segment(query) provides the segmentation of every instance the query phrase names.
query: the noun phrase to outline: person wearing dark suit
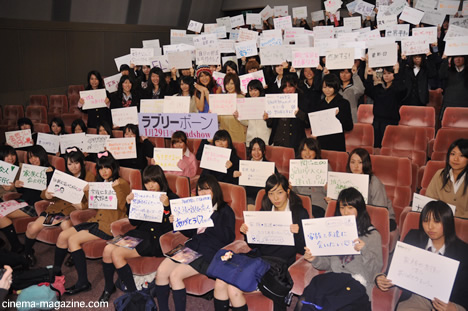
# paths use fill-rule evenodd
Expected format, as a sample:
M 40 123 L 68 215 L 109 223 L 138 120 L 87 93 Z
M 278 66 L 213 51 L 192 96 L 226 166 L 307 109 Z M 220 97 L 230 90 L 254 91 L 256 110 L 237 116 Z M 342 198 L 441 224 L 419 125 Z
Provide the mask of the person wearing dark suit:
M 411 292 L 404 290 L 400 298 L 397 310 L 414 310 L 415 307 L 419 310 L 435 310 L 439 311 L 462 310 L 468 309 L 468 297 L 466 288 L 468 277 L 468 245 L 459 239 L 455 233 L 455 224 L 453 214 L 451 208 L 445 203 L 441 201 L 430 201 L 423 209 L 420 216 L 419 226 L 419 230 L 410 230 L 406 236 L 404 242 L 417 247 L 451 258 L 460 262 L 452 290 L 449 303 L 445 303 L 436 297 L 432 300 L 423 297 Z M 387 279 L 386 274 L 378 274 L 375 280 L 377 287 L 383 291 L 388 291 L 393 285 L 391 280 Z

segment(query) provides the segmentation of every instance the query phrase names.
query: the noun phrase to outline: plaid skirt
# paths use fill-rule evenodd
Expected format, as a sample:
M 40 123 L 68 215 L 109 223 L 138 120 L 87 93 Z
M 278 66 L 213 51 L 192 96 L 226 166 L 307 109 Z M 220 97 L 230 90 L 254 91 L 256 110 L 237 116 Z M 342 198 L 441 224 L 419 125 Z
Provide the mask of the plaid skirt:
M 36 217 L 37 215 L 37 213 L 34 207 L 34 206 L 29 205 L 19 209 L 20 210 L 28 215 L 32 217 Z

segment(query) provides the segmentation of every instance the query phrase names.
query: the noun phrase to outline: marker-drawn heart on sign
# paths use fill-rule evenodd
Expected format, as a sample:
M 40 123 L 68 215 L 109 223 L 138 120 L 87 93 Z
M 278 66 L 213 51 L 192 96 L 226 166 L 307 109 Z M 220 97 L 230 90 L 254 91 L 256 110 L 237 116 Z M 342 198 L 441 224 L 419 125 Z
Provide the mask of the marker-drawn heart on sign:
M 93 201 L 94 200 L 94 196 L 90 196 L 90 201 Z
M 112 201 L 113 197 L 114 196 L 109 196 L 109 200 Z

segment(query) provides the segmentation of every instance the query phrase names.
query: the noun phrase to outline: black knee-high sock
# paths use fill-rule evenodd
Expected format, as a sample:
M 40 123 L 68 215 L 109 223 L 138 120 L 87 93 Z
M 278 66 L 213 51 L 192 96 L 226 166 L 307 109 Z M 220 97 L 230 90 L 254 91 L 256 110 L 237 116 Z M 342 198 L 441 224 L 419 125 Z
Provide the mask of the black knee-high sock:
M 116 270 L 118 274 L 120 279 L 126 287 L 129 292 L 133 292 L 137 290 L 134 280 L 133 275 L 131 268 L 127 263 L 126 265 Z
M 186 290 L 184 287 L 183 289 L 177 290 L 173 290 L 173 297 L 175 308 L 176 311 L 185 311 L 186 309 Z
M 18 239 L 18 237 L 15 229 L 12 223 L 10 225 L 4 228 L 1 228 L 0 231 L 4 233 L 9 242 L 11 246 L 11 250 L 14 252 L 22 248 L 22 245 Z
M 156 285 L 155 289 L 157 301 L 158 301 L 158 306 L 160 311 L 169 311 L 168 302 L 169 297 L 170 289 L 169 285 Z
M 87 266 L 85 254 L 83 250 L 79 249 L 71 253 L 73 259 L 75 263 L 75 267 L 78 275 L 78 280 L 75 287 L 79 287 L 89 283 L 87 276 Z
M 214 299 L 214 303 L 215 311 L 227 311 L 229 308 L 229 299 L 227 300 L 219 300 L 215 298 Z
M 115 268 L 113 263 L 107 263 L 103 262 L 103 271 L 105 283 L 105 286 L 104 290 L 110 292 L 111 292 L 114 286 L 114 281 L 113 283 Z
M 61 274 L 61 268 L 66 256 L 68 252 L 68 249 L 66 248 L 60 248 L 56 246 L 55 250 L 54 261 L 54 270 L 58 271 L 55 273 L 57 274 Z
M 240 307 L 232 307 L 232 311 L 248 311 L 248 307 L 246 303 L 245 305 L 244 305 Z
M 26 236 L 25 237 L 25 253 L 28 254 L 34 254 L 34 250 L 33 247 L 36 241 L 36 239 L 31 239 Z

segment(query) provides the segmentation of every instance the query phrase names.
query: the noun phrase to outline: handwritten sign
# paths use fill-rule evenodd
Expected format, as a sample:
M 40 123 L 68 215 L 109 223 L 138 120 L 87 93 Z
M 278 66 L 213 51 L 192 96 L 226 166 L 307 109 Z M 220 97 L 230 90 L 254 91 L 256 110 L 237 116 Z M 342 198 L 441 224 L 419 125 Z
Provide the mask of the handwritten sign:
M 249 13 L 247 13 L 246 16 L 246 24 L 249 25 L 262 25 L 262 21 L 261 14 Z
M 148 113 L 139 113 L 139 131 L 141 136 L 156 137 L 165 137 L 170 138 L 175 131 L 184 131 L 188 138 L 193 138 L 210 139 L 218 129 L 218 120 L 217 114 L 210 113 L 208 114 L 200 114 L 196 113 L 190 114 L 178 114 Z
M 258 70 L 258 71 L 246 74 L 239 76 L 241 88 L 242 93 L 247 93 L 247 88 L 250 81 L 255 80 L 259 80 L 265 88 L 266 84 L 263 71 L 264 70 Z
M 283 245 L 290 246 L 294 246 L 294 236 L 290 229 L 292 222 L 292 213 L 289 211 L 280 212 L 276 211 L 243 211 L 245 223 L 248 227 L 247 238 L 247 242 L 251 244 Z
M 37 136 L 37 145 L 39 145 L 43 147 L 46 151 L 48 153 L 56 154 L 59 150 L 60 146 L 60 136 L 49 134 L 39 132 Z
M 163 113 L 164 99 L 142 99 L 140 102 L 140 113 Z
M 331 70 L 344 69 L 351 69 L 354 64 L 354 48 L 341 48 L 339 49 L 328 50 L 326 54 L 326 65 L 327 69 Z
M 114 61 L 116 65 L 117 69 L 117 71 L 121 71 L 120 70 L 121 65 L 126 64 L 126 65 L 130 65 L 130 61 L 131 55 L 129 54 L 123 56 L 115 58 Z
M 286 61 L 286 56 L 284 52 L 279 46 L 266 46 L 268 47 L 264 47 L 260 48 L 260 57 L 262 66 L 273 65 L 279 65 Z
M 262 20 L 266 20 L 274 15 L 274 11 L 268 4 L 260 13 Z
M 60 142 L 60 148 L 61 154 L 65 154 L 67 149 L 69 148 L 76 147 L 80 149 L 81 151 L 83 148 L 83 143 L 85 139 L 86 133 L 75 133 L 73 134 L 67 134 L 61 135 L 59 136 Z
M 224 173 L 227 173 L 226 162 L 230 160 L 230 156 L 232 151 L 231 149 L 227 148 L 218 147 L 210 145 L 205 145 L 203 150 L 202 159 L 201 157 L 200 167 Z
M 239 31 L 239 34 L 238 41 L 248 41 L 257 40 L 258 36 L 258 32 L 250 30 L 243 28 L 242 27 Z
M 405 6 L 405 7 L 399 18 L 404 21 L 405 21 L 414 25 L 418 25 L 424 15 L 424 12 L 416 9 L 414 9 L 408 6 Z
M 73 204 L 80 203 L 84 195 L 83 189 L 88 183 L 88 182 L 58 170 L 55 170 L 51 180 L 48 187 L 47 191 L 53 193 L 55 197 L 62 199 Z
M 223 92 L 225 92 L 224 85 L 224 78 L 226 74 L 218 71 L 213 71 L 212 75 L 214 80 L 216 81 L 217 85 L 221 86 Z
M 292 49 L 292 63 L 294 68 L 310 68 L 310 67 L 314 68 L 318 66 L 320 59 L 319 53 L 318 49 L 310 47 L 311 48 L 296 48 Z
M 106 143 L 106 150 L 112 153 L 115 159 L 128 159 L 137 158 L 136 141 L 135 137 L 130 137 L 126 138 L 109 138 Z
M 379 15 L 377 18 L 377 25 L 379 30 L 384 30 L 391 26 L 396 25 L 397 25 L 397 15 Z
M 23 188 L 27 188 L 41 191 L 47 188 L 47 177 L 46 173 L 47 167 L 32 165 L 24 163 L 21 168 L 19 180 L 24 183 Z
M 237 95 L 235 94 L 209 94 L 209 99 L 210 111 L 219 115 L 231 115 L 231 117 L 236 110 L 236 101 Z
M 326 55 L 329 50 L 338 49 L 339 47 L 340 42 L 336 39 L 317 39 L 315 40 L 314 41 L 314 47 L 319 50 L 319 55 L 322 56 L 326 56 Z
M 283 16 L 285 17 L 280 17 L 273 19 L 275 29 L 281 29 L 281 30 L 285 29 L 292 28 L 292 21 L 290 16 Z
M 421 212 L 425 205 L 430 202 L 432 201 L 436 201 L 434 199 L 417 193 L 414 193 L 413 195 L 412 206 L 412 211 L 417 212 Z M 448 204 L 449 206 L 452 210 L 453 214 L 455 214 L 456 206 L 451 204 Z
M 371 16 L 375 6 L 367 2 L 363 1 L 358 1 L 355 7 L 354 8 L 354 12 L 357 13 L 358 13 L 365 17 L 370 16 Z
M 168 59 L 167 55 L 161 55 L 152 58 L 152 66 L 160 68 L 164 72 L 170 72 L 169 62 Z
M 289 174 L 289 178 L 291 185 L 296 186 L 323 186 L 327 183 L 328 165 L 328 160 L 325 159 L 309 160 L 298 159 L 298 160 L 291 159 L 290 162 Z
M 114 126 L 123 127 L 127 125 L 128 124 L 133 124 L 138 125 L 138 111 L 136 106 L 131 106 L 133 107 L 129 107 L 121 108 L 111 109 L 112 119 Z
M 324 11 L 322 10 L 319 11 L 311 12 L 311 17 L 312 21 L 317 22 L 322 20 L 326 20 L 325 19 Z
M 343 19 L 344 24 L 344 28 L 345 27 L 353 29 L 360 29 L 361 27 L 361 16 L 358 16 L 354 17 L 348 17 Z
M 424 37 L 410 37 L 406 39 L 402 39 L 401 44 L 401 53 L 407 55 L 407 56 L 412 55 L 425 54 L 429 52 L 429 44 L 426 40 L 428 39 Z
M 224 39 L 226 40 L 218 40 L 218 44 L 219 52 L 222 53 L 235 53 L 235 42 L 234 40 L 230 40 Z
M 287 5 L 282 5 L 280 6 L 274 6 L 274 15 L 277 16 L 284 16 L 288 15 L 288 11 L 289 9 Z
M 343 132 L 342 123 L 336 118 L 336 114 L 337 108 L 332 108 L 325 110 L 314 112 L 308 114 L 311 126 L 311 130 L 314 136 L 318 137 L 321 136 L 329 135 Z
M 236 16 L 230 17 L 231 27 L 232 28 L 240 27 L 241 26 L 245 25 L 244 17 L 243 14 L 241 14 Z
M 205 196 L 200 196 L 170 200 L 171 211 L 174 216 L 173 226 L 176 231 L 180 230 L 195 229 L 205 227 L 213 227 L 214 224 L 211 218 L 213 212 L 212 199 L 210 195 L 203 195 Z
M 236 55 L 238 59 L 244 57 L 254 56 L 258 54 L 256 42 L 256 40 L 253 40 L 249 41 L 245 41 L 239 42 L 235 44 L 236 54 Z
M 340 9 L 342 4 L 342 1 L 340 0 L 326 0 L 325 2 L 324 0 L 325 9 L 327 12 L 334 13 Z
M 19 169 L 19 167 L 9 163 L 0 160 L 0 185 L 9 185 L 14 182 L 15 179 Z
M 269 117 L 270 118 L 295 118 L 295 112 L 298 106 L 298 93 L 292 94 L 266 94 L 266 105 L 265 110 Z
M 250 97 L 248 98 L 238 98 L 237 101 L 238 120 L 262 120 L 265 111 L 266 97 Z
M 444 53 L 448 56 L 468 55 L 468 36 L 464 36 L 466 37 L 460 37 L 449 39 L 446 42 Z
M 389 44 L 372 47 L 370 47 L 368 52 L 369 58 L 369 68 L 376 68 L 390 66 L 394 66 L 397 62 L 397 44 Z
M 275 162 L 254 161 L 250 161 L 242 160 L 239 163 L 239 170 L 242 174 L 239 178 L 239 185 L 245 186 L 264 187 L 267 179 L 274 173 L 275 169 Z
M 231 25 L 231 19 L 228 15 L 227 17 L 216 18 L 216 20 L 218 27 L 222 27 L 224 26 L 226 30 L 229 30 L 233 28 Z
M 117 74 L 109 77 L 103 78 L 106 90 L 110 93 L 116 92 L 118 90 L 118 86 L 120 79 L 122 75 L 123 74 L 119 73 Z
M 392 279 L 392 283 L 429 299 L 433 300 L 435 297 L 447 303 L 449 302 L 452 289 L 459 266 L 459 262 L 450 258 L 398 241 L 396 245 L 394 253 L 388 274 L 388 279 Z
M 341 190 L 346 189 L 352 187 L 356 188 L 363 196 L 366 203 L 368 198 L 369 179 L 369 175 L 365 174 L 339 173 L 340 172 L 328 172 L 328 176 L 327 197 L 329 197 L 336 200 Z
M 150 59 L 154 56 L 154 49 L 152 48 L 131 48 L 130 51 L 131 59 L 129 61 L 135 65 L 150 65 L 151 63 Z
M 437 27 L 420 27 L 418 28 L 413 28 L 412 31 L 412 36 L 415 37 L 421 38 L 425 38 L 427 42 L 432 43 L 437 42 Z
M 187 30 L 192 31 L 198 33 L 200 33 L 202 29 L 203 25 L 204 24 L 193 20 L 190 20 Z
M 103 108 L 107 107 L 105 101 L 107 97 L 106 90 L 104 89 L 96 89 L 98 90 L 80 91 L 80 98 L 84 99 L 84 104 L 82 108 L 84 110 L 100 108 Z
M 167 55 L 169 66 L 170 68 L 183 69 L 187 69 L 192 67 L 192 59 L 191 52 L 189 51 L 182 51 L 178 52 L 172 52 L 168 54 Z
M 434 10 L 437 5 L 438 0 L 418 0 L 415 5 L 414 7 L 419 10 L 425 11 L 430 10 Z
M 440 27 L 443 23 L 446 16 L 447 15 L 443 12 L 437 10 L 433 10 L 431 11 L 425 11 L 425 13 L 421 21 L 423 23 L 436 26 L 440 25 Z
M 306 245 L 314 256 L 350 255 L 361 253 L 355 250 L 353 241 L 358 238 L 356 220 L 355 216 L 336 216 L 332 217 L 309 219 L 303 219 L 302 221 L 304 234 Z
M 164 171 L 182 171 L 177 165 L 179 161 L 183 159 L 183 149 L 175 148 L 154 148 L 153 158 L 154 158 L 156 164 L 160 166 Z
M 19 148 L 31 146 L 34 144 L 31 134 L 31 130 L 29 129 L 25 129 L 27 130 L 21 130 L 15 131 L 5 132 L 6 142 L 9 145 L 14 148 Z
M 86 134 L 85 138 L 83 142 L 83 152 L 92 153 L 97 153 L 105 150 L 105 148 L 107 141 L 110 137 L 110 135 L 102 135 L 90 134 Z
M 176 44 L 182 42 L 179 40 L 185 37 L 186 37 L 186 30 L 171 29 L 170 34 L 170 40 L 171 44 Z
M 88 207 L 91 209 L 105 209 L 116 210 L 118 206 L 117 197 L 116 193 L 112 186 L 112 182 L 89 182 L 89 203 Z
M 217 65 L 221 64 L 220 52 L 218 48 L 210 47 L 206 47 L 200 48 L 200 47 L 196 49 L 196 61 L 197 65 Z
M 396 25 L 392 25 L 387 27 L 385 31 L 385 36 L 388 37 L 395 37 L 397 41 L 400 38 L 405 38 L 409 36 L 409 24 L 398 24 Z
M 163 112 L 166 113 L 189 113 L 190 109 L 190 96 L 165 96 L 164 101 L 163 108 Z
M 3 217 L 4 217 L 13 212 L 23 207 L 29 206 L 27 202 L 19 202 L 15 200 L 8 200 L 10 201 L 2 202 L 0 204 L 0 218 Z
M 302 6 L 300 7 L 296 7 L 292 9 L 293 17 L 293 18 L 306 19 L 307 19 L 307 14 L 308 16 L 307 10 L 307 6 Z M 287 13 L 286 14 L 287 16 Z
M 408 5 L 406 0 L 393 0 L 392 4 L 389 5 L 385 12 L 386 15 L 397 15 L 401 13 L 407 5 Z
M 457 13 L 459 6 L 460 1 L 458 0 L 439 0 L 437 8 L 437 10 L 444 13 L 445 14 L 450 15 L 454 15 Z
M 161 195 L 165 195 L 165 192 L 160 192 L 137 190 L 132 190 L 134 197 L 130 204 L 129 219 L 141 220 L 145 221 L 156 222 L 161 223 L 163 218 L 164 206 L 160 199 Z

